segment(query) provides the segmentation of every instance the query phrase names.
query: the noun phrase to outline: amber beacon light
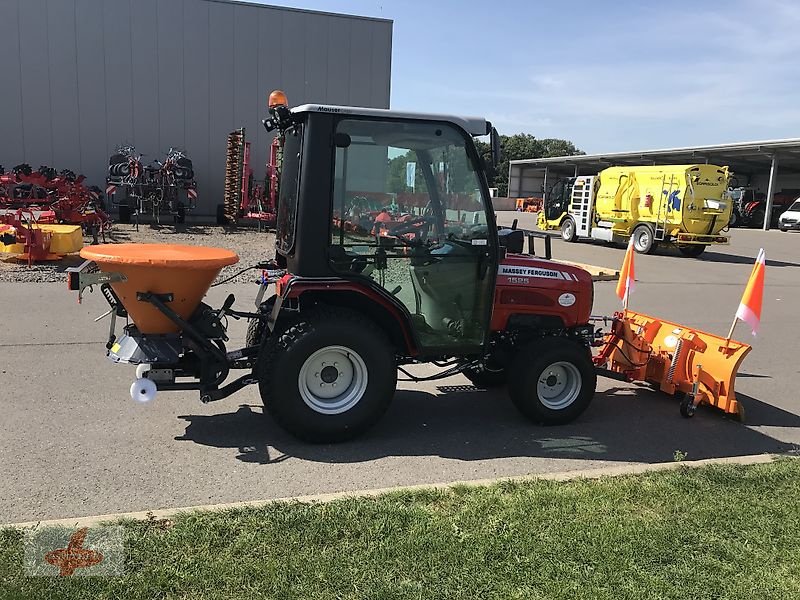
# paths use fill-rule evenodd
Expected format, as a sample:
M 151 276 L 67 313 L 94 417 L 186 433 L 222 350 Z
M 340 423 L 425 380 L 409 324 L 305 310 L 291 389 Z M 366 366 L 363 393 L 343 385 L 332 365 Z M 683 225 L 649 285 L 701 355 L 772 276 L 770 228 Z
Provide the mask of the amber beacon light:
M 275 90 L 270 93 L 268 101 L 268 106 L 270 109 L 275 108 L 279 106 L 288 106 L 288 101 L 286 95 L 283 91 L 279 90 Z

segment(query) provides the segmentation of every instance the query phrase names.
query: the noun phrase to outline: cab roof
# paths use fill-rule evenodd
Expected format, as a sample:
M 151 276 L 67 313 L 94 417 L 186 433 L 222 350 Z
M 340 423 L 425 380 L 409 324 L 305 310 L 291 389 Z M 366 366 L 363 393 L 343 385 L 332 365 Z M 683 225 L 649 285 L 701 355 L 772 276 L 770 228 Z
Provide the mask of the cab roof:
M 385 118 L 436 121 L 451 123 L 463 129 L 472 136 L 487 136 L 491 131 L 491 123 L 482 118 L 435 114 L 398 111 L 383 109 L 319 104 L 305 104 L 291 109 L 291 113 L 300 113 L 311 112 L 345 114 L 355 116 L 378 117 Z

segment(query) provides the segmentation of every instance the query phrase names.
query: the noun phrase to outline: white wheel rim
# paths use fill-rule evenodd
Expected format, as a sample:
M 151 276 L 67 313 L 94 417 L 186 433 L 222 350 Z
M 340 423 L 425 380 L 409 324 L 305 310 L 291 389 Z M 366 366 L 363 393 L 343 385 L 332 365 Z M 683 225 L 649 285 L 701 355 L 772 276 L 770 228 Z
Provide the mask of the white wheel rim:
M 646 230 L 642 230 L 637 237 L 636 244 L 641 251 L 646 247 L 649 242 L 649 232 Z
M 343 346 L 328 346 L 317 351 L 307 358 L 301 368 L 298 379 L 298 385 L 301 396 L 306 405 L 316 412 L 328 415 L 340 414 L 352 409 L 362 398 L 368 384 L 368 374 L 366 366 L 362 358 L 352 350 Z
M 571 238 L 573 233 L 572 230 L 573 227 L 571 222 L 567 222 L 564 227 L 564 236 L 562 237 L 566 238 L 564 239 Z
M 537 394 L 540 402 L 547 408 L 553 410 L 563 410 L 572 404 L 579 395 L 582 382 L 582 375 L 575 365 L 569 362 L 559 361 L 550 365 L 542 371 L 537 382 Z

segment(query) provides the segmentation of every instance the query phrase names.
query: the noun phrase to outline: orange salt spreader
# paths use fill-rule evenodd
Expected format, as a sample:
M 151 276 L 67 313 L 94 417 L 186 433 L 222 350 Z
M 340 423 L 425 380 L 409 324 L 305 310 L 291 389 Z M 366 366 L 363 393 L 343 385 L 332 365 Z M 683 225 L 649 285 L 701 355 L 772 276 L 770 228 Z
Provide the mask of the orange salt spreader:
M 135 400 L 148 401 L 154 399 L 157 382 L 159 389 L 199 389 L 197 383 L 175 383 L 176 372 L 170 372 L 166 380 L 159 379 L 159 373 L 147 370 L 150 364 L 177 364 L 188 348 L 192 350 L 199 365 L 217 365 L 200 380 L 203 386 L 216 387 L 228 374 L 229 359 L 226 355 L 224 344 L 227 338 L 220 319 L 222 311 L 212 309 L 201 301 L 223 267 L 237 263 L 240 257 L 234 252 L 219 248 L 195 246 L 156 244 L 107 244 L 83 248 L 80 254 L 86 260 L 81 266 L 68 269 L 68 288 L 79 292 L 79 302 L 85 289 L 97 284 L 110 307 L 111 329 L 107 346 L 109 358 L 113 361 L 140 365 L 131 393 Z M 123 335 L 117 340 L 115 329 L 116 316 L 128 319 Z M 176 374 L 194 378 L 190 363 Z M 225 303 L 224 313 L 237 315 L 229 309 L 233 302 L 232 294 Z M 143 368 L 149 378 L 141 378 Z
M 111 282 L 111 287 L 127 311 L 129 316 L 141 334 L 164 334 L 177 333 L 181 328 L 153 303 L 140 300 L 137 296 L 144 293 L 171 297 L 168 301 L 171 309 L 183 320 L 190 318 L 222 268 L 237 263 L 239 258 L 234 252 L 219 248 L 181 245 L 143 244 L 105 244 L 83 248 L 80 253 L 81 257 L 94 262 L 101 272 L 122 276 Z

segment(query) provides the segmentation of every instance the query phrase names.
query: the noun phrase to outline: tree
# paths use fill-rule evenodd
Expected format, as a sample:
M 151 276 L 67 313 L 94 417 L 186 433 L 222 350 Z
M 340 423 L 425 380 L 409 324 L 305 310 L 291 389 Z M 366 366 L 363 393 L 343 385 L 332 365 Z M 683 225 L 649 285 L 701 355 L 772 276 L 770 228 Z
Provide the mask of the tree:
M 500 163 L 496 168 L 491 165 L 491 152 L 489 144 L 479 141 L 477 143 L 479 153 L 486 158 L 487 170 L 487 176 L 490 187 L 498 187 L 498 196 L 506 196 L 508 192 L 508 183 L 509 161 L 532 158 L 540 158 L 586 154 L 569 141 L 553 138 L 537 139 L 533 135 L 521 133 L 509 136 L 501 135 L 501 152 Z

